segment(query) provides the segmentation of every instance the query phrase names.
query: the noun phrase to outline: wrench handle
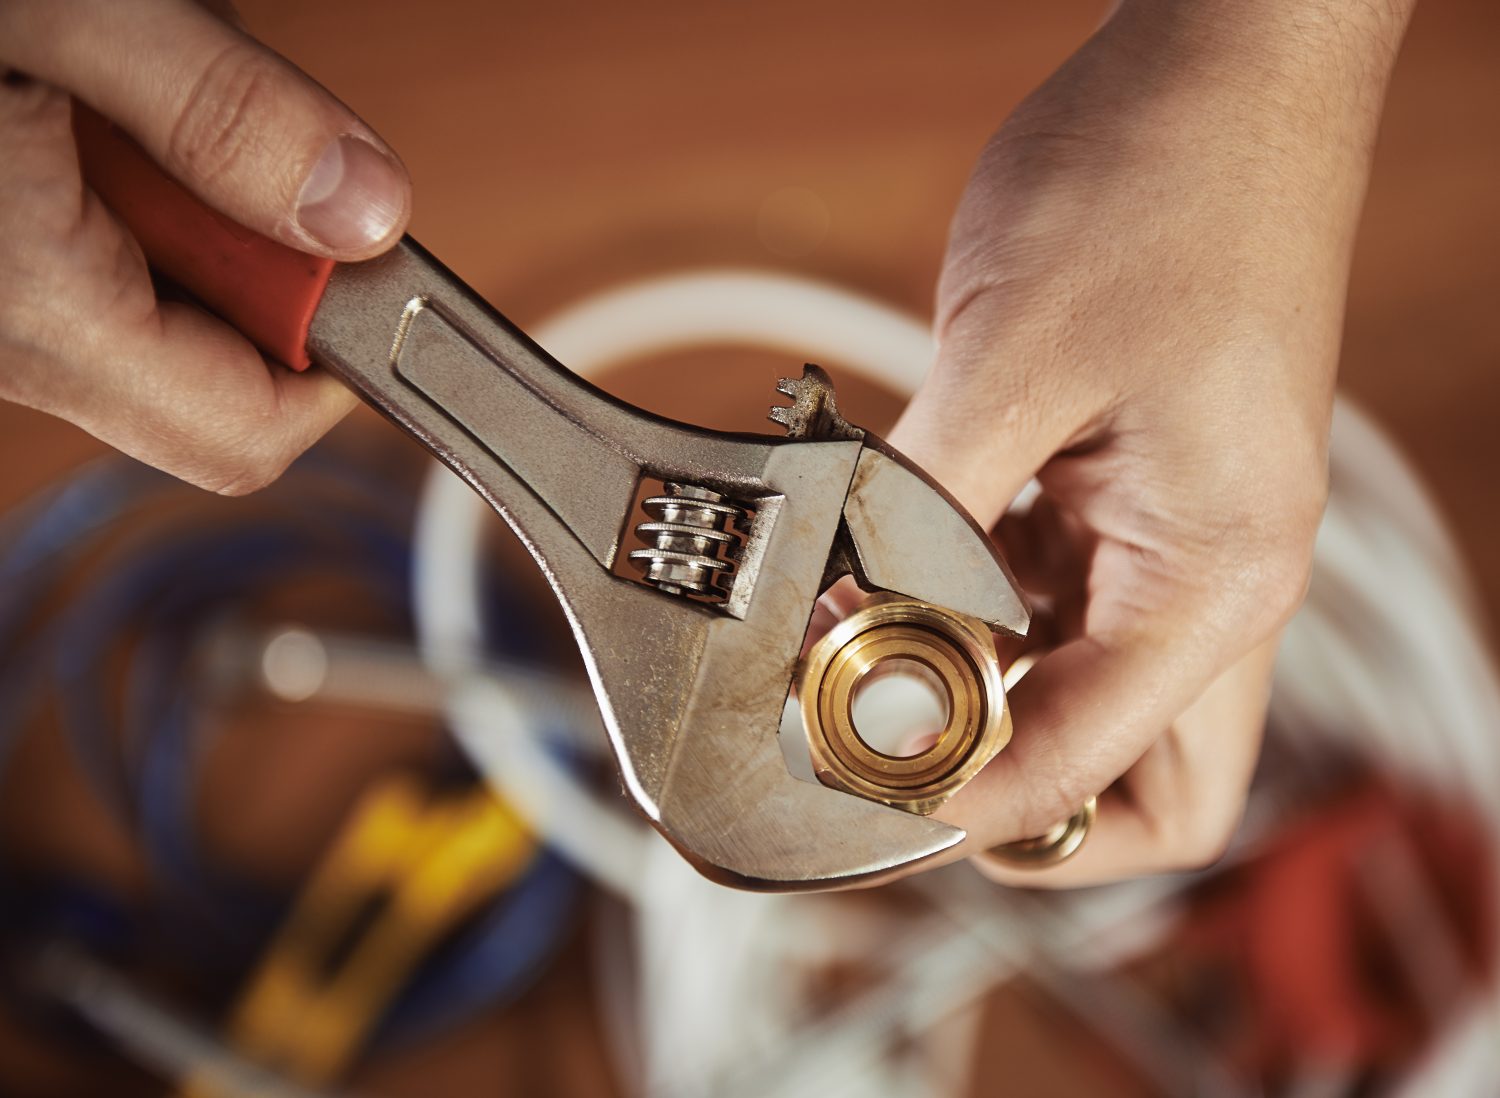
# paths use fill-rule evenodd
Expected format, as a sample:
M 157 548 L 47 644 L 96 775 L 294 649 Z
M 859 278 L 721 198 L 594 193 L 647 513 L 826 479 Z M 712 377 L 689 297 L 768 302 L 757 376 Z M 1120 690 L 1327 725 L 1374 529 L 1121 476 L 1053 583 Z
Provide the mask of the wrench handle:
M 310 255 L 255 233 L 207 205 L 166 172 L 122 129 L 75 99 L 72 119 L 83 179 L 137 240 L 152 270 L 183 288 L 276 360 L 300 372 L 310 365 L 307 349 L 309 326 L 336 264 L 333 260 Z

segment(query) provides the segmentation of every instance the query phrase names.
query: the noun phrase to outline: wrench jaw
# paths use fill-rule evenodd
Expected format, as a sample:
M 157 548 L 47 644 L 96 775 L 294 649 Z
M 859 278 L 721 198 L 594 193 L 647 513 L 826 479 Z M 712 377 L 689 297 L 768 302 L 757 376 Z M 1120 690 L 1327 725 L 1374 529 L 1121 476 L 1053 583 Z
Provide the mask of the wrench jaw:
M 702 876 L 727 887 L 763 893 L 819 892 L 879 883 L 932 858 L 964 840 L 965 831 L 926 817 L 916 816 L 794 779 L 785 792 L 793 795 L 777 802 L 774 813 L 758 813 L 751 819 L 724 818 L 714 822 L 698 814 L 687 829 L 673 825 L 680 821 L 668 818 L 655 821 L 658 830 Z M 786 819 L 797 822 L 793 829 L 779 826 Z M 779 752 L 773 764 L 785 768 Z
M 845 505 L 840 537 L 841 564 L 865 591 L 889 591 L 977 618 L 996 631 L 1018 637 L 1026 635 L 1031 613 L 1016 581 L 991 540 L 960 504 L 915 464 L 881 440 L 867 435 Z
M 825 588 L 844 575 L 852 575 L 864 591 L 901 594 L 979 619 L 1001 633 L 1022 637 L 1029 626 L 1030 612 L 1008 567 L 985 532 L 954 497 L 911 460 L 883 440 L 845 420 L 839 411 L 831 378 L 819 366 L 807 364 L 800 378 L 783 378 L 776 388 L 793 402 L 788 406 L 773 406 L 768 417 L 786 430 L 789 440 L 859 440 L 863 447 L 843 506 L 843 521 L 823 578 Z

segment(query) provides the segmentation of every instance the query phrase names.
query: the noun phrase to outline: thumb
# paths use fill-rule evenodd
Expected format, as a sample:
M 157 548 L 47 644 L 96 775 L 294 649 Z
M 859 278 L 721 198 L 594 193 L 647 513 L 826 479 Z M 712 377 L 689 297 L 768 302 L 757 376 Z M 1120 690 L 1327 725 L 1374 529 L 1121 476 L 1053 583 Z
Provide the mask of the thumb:
M 983 528 L 990 530 L 1025 486 L 1054 454 L 1080 441 L 1097 422 L 1100 402 L 1077 372 L 1055 369 L 1056 363 L 1022 346 L 1023 326 L 1009 324 L 1009 311 L 996 308 L 982 292 L 957 311 L 941 332 L 933 368 L 889 435 L 889 441 L 953 494 Z
M 410 213 L 410 182 L 404 167 L 373 131 L 326 91 L 284 59 L 188 0 L 52 0 L 8 5 L 0 17 L 0 38 L 7 38 L 6 60 L 34 77 L 66 89 L 124 127 L 170 172 L 210 205 L 245 226 L 298 249 L 342 260 L 362 259 L 381 252 L 398 238 Z

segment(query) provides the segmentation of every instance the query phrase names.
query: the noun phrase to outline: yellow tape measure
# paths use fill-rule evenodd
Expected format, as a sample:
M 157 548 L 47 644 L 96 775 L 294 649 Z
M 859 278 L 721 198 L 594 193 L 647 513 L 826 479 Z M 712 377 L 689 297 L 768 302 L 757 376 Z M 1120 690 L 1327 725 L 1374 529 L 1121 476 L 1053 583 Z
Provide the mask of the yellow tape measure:
M 318 867 L 240 999 L 227 1027 L 226 1040 L 239 1052 L 303 1085 L 323 1085 L 336 1079 L 347 1068 L 387 1006 L 433 946 L 485 899 L 510 883 L 529 863 L 536 847 L 520 818 L 486 789 L 432 802 L 412 780 L 401 776 L 374 788 L 356 805 L 343 832 Z M 182 1098 L 215 1098 L 223 1092 L 206 1076 L 187 1079 Z

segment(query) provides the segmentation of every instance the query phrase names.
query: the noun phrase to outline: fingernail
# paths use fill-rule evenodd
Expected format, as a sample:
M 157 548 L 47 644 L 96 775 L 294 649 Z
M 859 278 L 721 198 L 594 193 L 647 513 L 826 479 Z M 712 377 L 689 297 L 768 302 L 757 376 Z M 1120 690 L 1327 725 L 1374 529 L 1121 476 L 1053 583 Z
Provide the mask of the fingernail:
M 330 142 L 307 177 L 298 197 L 296 219 L 303 232 L 334 251 L 360 251 L 376 245 L 386 238 L 405 212 L 407 185 L 405 174 L 389 157 L 370 142 L 351 135 L 343 135 Z

